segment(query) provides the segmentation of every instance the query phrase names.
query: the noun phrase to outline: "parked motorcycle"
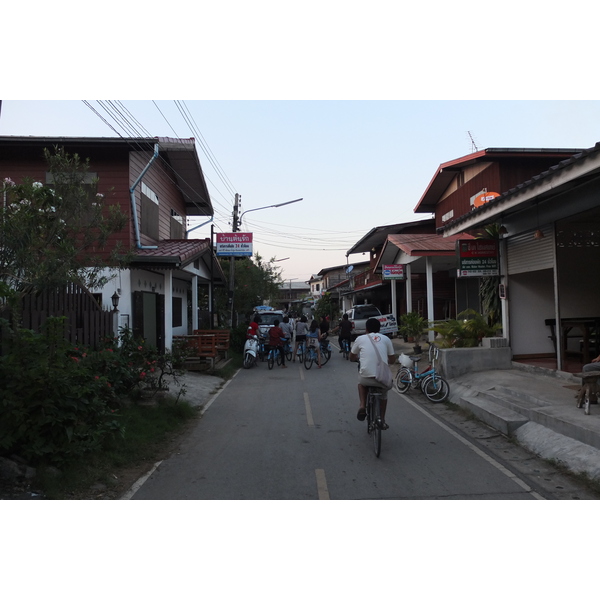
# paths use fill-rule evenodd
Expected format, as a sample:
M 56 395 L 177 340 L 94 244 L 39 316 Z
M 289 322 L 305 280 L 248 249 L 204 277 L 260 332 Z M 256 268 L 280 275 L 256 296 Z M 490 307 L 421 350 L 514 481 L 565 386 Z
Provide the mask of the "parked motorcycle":
M 244 348 L 244 354 L 243 367 L 247 369 L 251 368 L 256 362 L 258 356 L 259 350 L 259 341 L 257 335 L 247 336 Z

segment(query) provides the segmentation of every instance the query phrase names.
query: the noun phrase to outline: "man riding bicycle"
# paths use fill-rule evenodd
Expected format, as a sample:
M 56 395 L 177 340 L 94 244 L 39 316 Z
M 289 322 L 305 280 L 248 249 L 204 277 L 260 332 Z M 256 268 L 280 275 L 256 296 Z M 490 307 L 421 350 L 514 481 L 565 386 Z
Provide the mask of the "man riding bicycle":
M 383 423 L 382 429 L 390 428 L 385 422 L 385 416 L 387 404 L 387 389 L 375 379 L 379 360 L 375 352 L 379 352 L 382 362 L 387 355 L 387 362 L 390 366 L 396 362 L 393 345 L 388 337 L 380 334 L 380 323 L 378 319 L 371 317 L 366 322 L 366 334 L 357 337 L 352 347 L 350 355 L 350 361 L 359 362 L 359 378 L 358 389 L 360 406 L 357 415 L 357 420 L 364 421 L 366 417 L 366 403 L 368 392 L 368 387 L 382 388 L 381 404 L 381 416 Z
M 338 343 L 340 347 L 339 353 L 343 351 L 343 341 L 347 339 L 348 347 L 351 347 L 351 341 L 352 324 L 349 320 L 348 314 L 344 313 L 344 314 L 338 328 L 339 333 L 338 338 Z

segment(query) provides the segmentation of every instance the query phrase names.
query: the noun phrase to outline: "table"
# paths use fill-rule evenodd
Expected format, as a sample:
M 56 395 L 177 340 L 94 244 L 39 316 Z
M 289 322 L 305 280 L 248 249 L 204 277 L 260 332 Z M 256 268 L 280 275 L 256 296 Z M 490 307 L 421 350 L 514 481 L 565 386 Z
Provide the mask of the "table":
M 600 317 L 576 317 L 561 319 L 561 333 L 563 352 L 563 356 L 566 356 L 567 344 L 567 340 L 570 332 L 574 329 L 579 329 L 582 333 L 576 337 L 582 337 L 582 359 L 584 364 L 588 363 L 600 353 L 599 343 L 600 323 Z M 556 319 L 546 319 L 545 324 L 551 328 L 551 337 L 556 351 Z M 590 357 L 590 349 L 595 351 L 594 355 Z

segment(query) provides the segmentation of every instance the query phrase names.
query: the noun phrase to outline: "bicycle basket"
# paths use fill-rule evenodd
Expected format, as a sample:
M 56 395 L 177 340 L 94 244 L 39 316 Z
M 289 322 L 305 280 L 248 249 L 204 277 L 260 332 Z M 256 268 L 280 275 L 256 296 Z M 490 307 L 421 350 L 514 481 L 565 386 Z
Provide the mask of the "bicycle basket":
M 408 356 L 403 353 L 401 353 L 398 358 L 398 363 L 405 367 L 409 368 L 412 367 L 412 361 L 409 356 Z

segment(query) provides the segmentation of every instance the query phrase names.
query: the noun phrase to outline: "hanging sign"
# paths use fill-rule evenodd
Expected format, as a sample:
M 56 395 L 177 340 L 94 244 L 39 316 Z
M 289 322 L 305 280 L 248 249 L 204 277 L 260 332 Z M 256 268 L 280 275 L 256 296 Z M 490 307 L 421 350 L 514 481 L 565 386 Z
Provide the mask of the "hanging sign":
M 472 240 L 457 240 L 457 253 L 459 265 L 457 273 L 458 277 L 467 277 L 472 276 L 476 277 L 495 276 L 499 275 L 498 240 L 480 239 Z
M 475 196 L 472 203 L 474 207 L 479 207 L 488 202 L 499 196 L 500 194 L 493 192 L 488 192 L 485 190 Z
M 393 265 L 382 265 L 382 275 L 383 279 L 390 280 L 404 280 L 404 265 L 395 264 Z
M 236 257 L 249 256 L 253 256 L 253 248 L 252 244 L 253 240 L 253 233 L 232 232 L 234 233 L 216 233 L 216 252 L 217 256 L 231 256 Z

